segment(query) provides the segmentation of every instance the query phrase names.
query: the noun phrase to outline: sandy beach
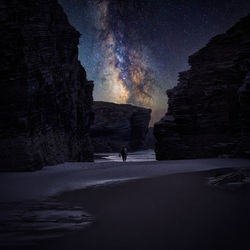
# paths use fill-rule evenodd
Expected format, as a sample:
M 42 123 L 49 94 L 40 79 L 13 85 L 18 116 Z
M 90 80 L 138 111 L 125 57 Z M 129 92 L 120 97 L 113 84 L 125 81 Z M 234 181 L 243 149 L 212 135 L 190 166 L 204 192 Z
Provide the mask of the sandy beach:
M 249 249 L 248 230 L 250 223 L 250 189 L 248 184 L 232 190 L 215 188 L 208 185 L 208 178 L 224 173 L 230 172 L 232 168 L 249 167 L 250 161 L 242 159 L 202 159 L 198 160 L 188 160 L 155 162 L 129 162 L 125 163 L 117 162 L 87 163 L 68 163 L 52 167 L 47 167 L 40 172 L 20 173 L 0 173 L 1 202 L 0 245 L 6 249 L 132 249 L 233 249 L 242 250 Z
M 58 249 L 81 249 L 135 249 L 201 249 L 205 250 L 218 249 L 250 249 L 249 235 L 250 215 L 250 202 L 249 198 L 250 192 L 250 186 L 234 191 L 213 189 L 207 185 L 207 178 L 216 174 L 228 172 L 225 170 L 215 170 L 202 173 L 177 174 L 163 177 L 132 181 L 111 187 L 95 188 L 61 194 L 59 199 L 72 205 L 82 205 L 90 212 L 96 215 L 97 221 L 89 230 L 73 235 L 71 239 L 64 236 L 63 240 L 49 241 L 42 245 L 40 249 L 48 249 L 52 244 Z

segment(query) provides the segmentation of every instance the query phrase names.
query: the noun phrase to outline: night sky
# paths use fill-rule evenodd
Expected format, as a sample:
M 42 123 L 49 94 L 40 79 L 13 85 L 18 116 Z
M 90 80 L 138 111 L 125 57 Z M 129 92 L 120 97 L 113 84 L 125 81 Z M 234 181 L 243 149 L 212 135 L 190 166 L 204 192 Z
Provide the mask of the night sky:
M 159 120 L 167 110 L 167 101 L 166 90 L 177 84 L 178 72 L 188 69 L 188 56 L 204 46 L 211 37 L 224 32 L 241 18 L 247 15 L 250 11 L 250 0 L 244 0 L 126 0 L 59 0 L 68 16 L 70 23 L 82 34 L 79 47 L 79 58 L 87 73 L 88 79 L 95 81 L 94 100 L 100 100 L 118 103 L 127 103 L 152 108 L 153 112 L 152 122 Z

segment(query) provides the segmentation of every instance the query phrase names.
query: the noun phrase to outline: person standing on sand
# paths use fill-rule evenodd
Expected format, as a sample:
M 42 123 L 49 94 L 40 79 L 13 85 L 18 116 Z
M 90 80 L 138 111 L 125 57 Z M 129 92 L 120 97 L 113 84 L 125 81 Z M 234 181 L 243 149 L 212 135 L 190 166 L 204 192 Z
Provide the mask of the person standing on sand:
M 122 156 L 123 162 L 125 162 L 127 157 L 127 149 L 125 145 L 123 145 L 120 152 L 121 156 Z

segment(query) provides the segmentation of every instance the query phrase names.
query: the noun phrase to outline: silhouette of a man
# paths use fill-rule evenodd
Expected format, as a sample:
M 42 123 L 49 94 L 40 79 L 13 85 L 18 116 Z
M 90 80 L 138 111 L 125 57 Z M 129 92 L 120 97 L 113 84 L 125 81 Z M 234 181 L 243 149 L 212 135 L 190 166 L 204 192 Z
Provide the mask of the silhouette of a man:
M 125 145 L 123 145 L 120 152 L 121 156 L 122 156 L 123 162 L 125 162 L 127 157 L 127 149 Z

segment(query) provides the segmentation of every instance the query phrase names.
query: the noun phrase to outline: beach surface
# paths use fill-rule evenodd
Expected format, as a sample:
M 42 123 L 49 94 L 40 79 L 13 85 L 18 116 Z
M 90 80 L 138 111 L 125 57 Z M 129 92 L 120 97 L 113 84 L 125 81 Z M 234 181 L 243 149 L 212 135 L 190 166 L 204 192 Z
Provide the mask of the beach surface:
M 112 186 L 105 186 L 97 188 L 90 188 L 73 192 L 67 192 L 57 197 L 62 201 L 72 205 L 80 205 L 96 216 L 96 222 L 87 230 L 73 235 L 69 238 L 65 237 L 61 240 L 47 241 L 40 245 L 40 249 L 46 249 L 53 244 L 56 249 L 96 249 L 134 249 L 147 250 L 162 249 L 181 250 L 185 249 L 206 250 L 216 249 L 221 250 L 245 250 L 250 249 L 249 229 L 250 223 L 250 186 L 247 185 L 239 189 L 217 189 L 207 185 L 208 178 L 215 175 L 226 173 L 226 169 L 180 174 L 137 180 Z
M 147 178 L 166 175 L 180 173 L 184 173 L 210 170 L 222 168 L 229 168 L 250 166 L 250 160 L 242 159 L 214 158 L 216 159 L 175 160 L 163 161 L 135 161 L 129 161 L 124 163 L 120 161 L 107 161 L 88 163 L 69 162 L 55 166 L 44 167 L 41 171 L 31 172 L 0 173 L 0 194 L 1 202 L 15 202 L 29 200 L 41 200 L 65 191 L 81 189 L 89 186 L 106 184 L 135 179 Z
M 250 249 L 249 241 L 247 235 L 250 224 L 250 191 L 248 185 L 231 190 L 214 188 L 208 185 L 208 178 L 223 173 L 229 172 L 233 168 L 250 167 L 250 161 L 243 159 L 201 159 L 193 160 L 131 162 L 107 161 L 96 163 L 67 163 L 51 167 L 46 167 L 38 172 L 14 173 L 0 173 L 1 214 L 0 219 L 0 245 L 7 249 L 70 249 Z

